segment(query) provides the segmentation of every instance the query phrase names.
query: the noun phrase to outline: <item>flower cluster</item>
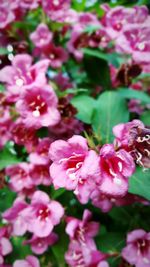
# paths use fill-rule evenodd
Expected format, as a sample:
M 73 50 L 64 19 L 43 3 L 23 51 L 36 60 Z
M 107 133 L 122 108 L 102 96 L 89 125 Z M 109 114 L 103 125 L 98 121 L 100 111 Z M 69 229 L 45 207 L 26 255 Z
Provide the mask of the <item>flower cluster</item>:
M 138 267 L 150 267 L 150 252 L 149 207 L 150 203 L 149 182 L 150 156 L 150 35 L 150 16 L 148 6 L 139 5 L 121 6 L 106 4 L 92 1 L 48 0 L 0 0 L 0 152 L 2 156 L 0 160 L 0 267 L 44 267 L 55 266 L 86 267 L 106 267 L 110 266 L 123 267 L 129 266 Z M 125 246 L 125 233 L 128 233 Z

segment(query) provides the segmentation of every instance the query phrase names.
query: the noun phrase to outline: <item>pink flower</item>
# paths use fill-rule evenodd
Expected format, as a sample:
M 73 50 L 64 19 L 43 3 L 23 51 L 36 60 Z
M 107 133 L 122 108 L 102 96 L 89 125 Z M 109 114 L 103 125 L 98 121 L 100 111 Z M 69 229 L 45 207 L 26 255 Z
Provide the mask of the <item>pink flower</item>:
M 38 237 L 45 237 L 49 236 L 53 229 L 55 225 L 59 224 L 62 217 L 64 213 L 64 209 L 63 208 L 59 202 L 52 200 L 50 200 L 49 196 L 45 193 L 41 191 L 36 191 L 33 195 L 31 200 L 31 204 L 24 211 L 24 215 L 28 221 L 28 230 L 33 233 Z
M 12 121 L 10 120 L 8 120 L 2 123 L 0 123 L 0 149 L 2 149 L 5 145 L 12 137 L 10 130 L 11 129 Z
M 16 96 L 17 98 L 20 93 L 21 93 L 23 88 L 26 87 L 30 86 L 34 84 L 42 84 L 42 85 L 46 83 L 46 79 L 45 74 L 49 64 L 49 60 L 45 59 L 46 60 L 42 60 L 37 63 L 33 65 L 32 64 L 32 58 L 30 55 L 26 54 L 18 54 L 13 58 L 12 62 L 12 66 L 7 66 L 0 70 L 0 81 L 6 84 L 8 90 L 10 94 Z
M 10 179 L 9 183 L 12 190 L 18 192 L 22 191 L 25 188 L 29 189 L 33 187 L 33 183 L 31 178 L 29 174 L 30 166 L 31 165 L 25 162 L 23 162 L 18 164 L 10 166 L 9 166 L 5 169 L 6 175 L 7 175 L 11 178 Z
M 12 235 L 15 235 L 20 236 L 24 235 L 27 230 L 27 226 L 28 226 L 26 219 L 23 212 L 27 207 L 28 206 L 26 202 L 23 200 L 19 198 L 17 198 L 14 202 L 12 207 L 8 209 L 3 213 L 2 217 L 6 220 L 11 223 L 13 227 L 13 231 Z
M 46 24 L 42 23 L 41 24 L 40 23 L 34 32 L 30 34 L 30 38 L 32 42 L 33 42 L 35 46 L 41 48 L 46 46 L 49 45 L 49 44 L 52 40 L 53 35 L 51 31 L 50 33 L 48 26 Z
M 122 6 L 118 6 L 114 8 L 111 8 L 107 6 L 108 7 L 104 17 L 103 17 L 102 21 L 104 25 L 107 29 L 107 31 L 112 38 L 116 38 L 120 33 L 125 25 L 131 23 L 131 24 L 138 23 L 139 23 L 139 25 L 145 21 L 147 19 L 148 15 L 148 10 L 146 6 L 136 6 L 133 8 L 126 8 Z
M 45 85 L 44 87 L 33 86 L 22 93 L 19 100 L 17 101 L 16 106 L 17 109 L 21 116 L 24 123 L 29 127 L 37 128 L 52 126 L 58 123 L 60 119 L 60 115 L 57 109 L 57 98 L 54 92 L 50 86 L 49 85 Z
M 67 1 L 61 0 L 42 0 L 42 2 L 43 8 L 46 14 L 51 18 L 52 15 L 53 17 L 53 14 L 58 13 L 65 14 L 64 12 L 68 10 L 70 6 L 70 0 L 65 0 Z
M 116 137 L 115 142 L 116 146 L 119 147 L 126 148 L 124 149 L 129 150 L 128 147 L 130 144 L 131 135 L 131 131 L 135 131 L 133 130 L 139 127 L 143 128 L 144 126 L 144 124 L 139 120 L 134 120 L 130 122 L 124 124 L 124 123 L 119 124 L 113 127 L 113 133 L 115 136 Z
M 9 24 L 15 20 L 15 15 L 13 11 L 10 7 L 10 6 L 6 4 L 0 3 L 0 29 L 2 29 L 6 28 Z
M 65 63 L 68 59 L 68 55 L 66 51 L 60 46 L 55 46 L 54 44 L 50 44 L 50 45 L 42 49 L 42 52 L 45 58 L 46 57 L 49 61 L 49 65 L 53 68 L 60 68 L 64 62 Z
M 48 246 L 52 246 L 58 239 L 58 238 L 57 234 L 56 234 L 52 232 L 49 236 L 41 238 L 34 235 L 33 235 L 31 239 L 24 242 L 24 246 L 25 244 L 29 244 L 31 245 L 31 249 L 34 253 L 39 255 L 44 253 L 48 248 Z
M 19 7 L 26 9 L 32 9 L 30 10 L 35 9 L 39 6 L 39 0 L 21 0 L 23 1 L 18 1 Z
M 1 229 L 0 227 L 0 266 L 4 266 L 2 265 L 4 261 L 3 257 L 4 257 L 10 253 L 11 253 L 13 249 L 11 244 L 8 238 L 10 237 L 7 235 L 7 231 L 6 227 L 2 227 Z
M 106 259 L 106 255 L 97 250 L 94 241 L 90 240 L 89 241 L 86 245 L 82 246 L 78 241 L 74 240 L 70 242 L 68 250 L 65 255 L 65 259 L 67 263 L 70 267 L 78 267 L 76 266 L 91 267 L 95 266 L 98 267 L 109 267 L 105 260 Z
M 128 180 L 127 178 L 131 176 L 133 173 L 135 169 L 135 165 L 133 159 L 128 152 L 127 152 L 123 149 L 121 149 L 117 151 L 115 151 L 113 145 L 109 144 L 106 144 L 101 148 L 100 153 L 100 158 L 99 162 L 100 168 L 100 172 L 101 178 L 99 188 L 104 194 L 106 194 L 114 196 L 122 196 L 126 194 L 128 189 Z
M 32 165 L 31 169 L 30 170 L 30 176 L 33 184 L 35 185 L 39 185 L 43 184 L 43 185 L 47 186 L 51 184 L 51 178 L 49 174 L 49 165 L 42 165 L 44 164 L 39 165 L 35 164 L 37 165 Z
M 129 264 L 134 265 L 136 266 L 134 267 L 146 267 L 150 266 L 150 233 L 148 233 L 141 229 L 137 229 L 129 233 L 127 237 L 127 243 L 126 247 L 122 250 L 122 256 Z
M 34 147 L 36 147 L 38 143 L 38 139 L 36 135 L 36 130 L 31 126 L 32 127 L 27 127 L 27 126 L 19 117 L 19 119 L 15 121 L 12 125 L 10 130 L 11 134 L 11 138 L 16 144 L 25 146 L 28 152 L 33 151 Z
M 149 21 L 146 22 L 140 25 L 138 24 L 128 24 L 125 26 L 123 31 L 122 34 L 120 34 L 116 40 L 116 51 L 123 53 L 131 54 L 134 61 L 138 63 L 144 63 L 148 64 L 150 60 L 150 49 L 149 36 L 150 34 Z
M 55 189 L 59 188 L 64 187 L 68 190 L 74 190 L 74 192 L 77 196 L 81 203 L 86 203 L 88 200 L 91 192 L 95 186 L 95 180 L 98 174 L 98 157 L 95 151 L 91 150 L 89 152 L 86 139 L 81 136 L 75 135 L 71 138 L 67 140 L 69 141 L 58 140 L 52 143 L 50 147 L 50 157 L 53 162 L 50 168 L 50 172 L 53 182 Z
M 30 153 L 29 157 L 29 161 L 33 164 L 37 165 L 39 164 L 44 165 L 48 164 L 50 160 L 49 161 L 49 157 L 48 155 L 51 142 L 50 138 L 44 138 L 40 140 L 39 141 L 39 142 L 37 146 L 36 147 L 34 152 Z
M 13 263 L 13 267 L 40 267 L 40 265 L 39 260 L 34 256 L 31 255 L 27 256 L 25 260 L 17 260 Z
M 66 232 L 69 236 L 71 240 L 75 239 L 80 243 L 83 245 L 86 245 L 88 239 L 90 239 L 94 237 L 98 233 L 99 227 L 99 223 L 91 221 L 90 221 L 92 216 L 91 212 L 89 210 L 85 210 L 83 214 L 83 219 L 81 220 L 71 217 L 67 217 L 66 222 L 67 220 Z

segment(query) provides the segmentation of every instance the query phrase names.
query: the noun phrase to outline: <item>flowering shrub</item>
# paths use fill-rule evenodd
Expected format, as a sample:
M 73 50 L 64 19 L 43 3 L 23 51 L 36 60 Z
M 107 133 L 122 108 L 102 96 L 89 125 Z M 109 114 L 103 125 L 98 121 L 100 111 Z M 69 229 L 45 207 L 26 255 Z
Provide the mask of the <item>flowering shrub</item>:
M 0 158 L 0 267 L 126 267 L 150 267 L 150 145 L 150 17 L 148 1 L 118 1 L 52 0 L 0 0 Z

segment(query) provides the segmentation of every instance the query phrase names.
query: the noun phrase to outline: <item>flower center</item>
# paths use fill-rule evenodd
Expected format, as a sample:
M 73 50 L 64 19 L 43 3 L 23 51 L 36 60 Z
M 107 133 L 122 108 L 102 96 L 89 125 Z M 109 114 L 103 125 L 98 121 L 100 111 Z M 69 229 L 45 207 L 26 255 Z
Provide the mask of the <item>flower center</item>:
M 46 112 L 47 108 L 47 104 L 46 103 L 42 98 L 40 95 L 38 95 L 33 102 L 30 103 L 29 106 L 31 110 L 34 117 L 38 117 Z
M 38 211 L 38 215 L 37 213 L 38 219 L 42 221 L 42 220 L 47 221 L 50 214 L 50 212 L 49 208 L 45 207 L 42 208 L 41 207 Z

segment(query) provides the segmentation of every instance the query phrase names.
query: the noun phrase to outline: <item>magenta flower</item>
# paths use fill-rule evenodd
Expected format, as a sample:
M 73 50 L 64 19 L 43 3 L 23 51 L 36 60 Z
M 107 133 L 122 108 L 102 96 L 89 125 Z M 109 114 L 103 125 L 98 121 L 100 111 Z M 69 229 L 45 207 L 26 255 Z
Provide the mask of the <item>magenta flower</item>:
M 60 68 L 64 62 L 65 63 L 68 59 L 68 53 L 60 46 L 55 46 L 55 45 L 51 43 L 50 45 L 42 49 L 42 52 L 45 58 L 46 57 L 49 61 L 49 65 L 53 68 Z
M 71 240 L 75 239 L 80 243 L 83 245 L 86 245 L 87 241 L 97 235 L 99 228 L 99 223 L 91 221 L 92 214 L 89 210 L 85 210 L 83 214 L 83 218 L 82 220 L 76 219 L 78 218 L 68 217 L 66 218 L 67 224 L 66 228 L 66 232 L 69 236 Z
M 19 118 L 12 124 L 10 132 L 11 132 L 11 138 L 16 144 L 20 145 L 24 145 L 26 148 L 28 152 L 33 151 L 34 147 L 36 147 L 38 143 L 38 139 L 36 135 L 36 130 L 31 126 L 30 128 Z
M 26 202 L 20 198 L 17 198 L 14 202 L 12 207 L 6 210 L 2 215 L 2 217 L 10 223 L 12 224 L 13 230 L 12 234 L 15 235 L 20 236 L 24 235 L 27 230 L 27 226 L 28 226 L 26 219 L 24 215 L 24 211 L 27 207 L 28 206 Z
M 49 45 L 52 40 L 53 36 L 52 32 L 50 32 L 48 26 L 46 24 L 42 23 L 40 24 L 39 24 L 35 31 L 30 34 L 30 38 L 32 42 L 33 42 L 35 46 L 41 48 L 41 49 L 46 46 Z
M 122 251 L 122 257 L 130 264 L 135 266 L 136 267 L 146 267 L 150 266 L 150 233 L 148 233 L 141 229 L 138 229 L 128 233 L 127 240 L 127 245 Z
M 27 256 L 25 260 L 17 260 L 13 263 L 13 267 L 22 267 L 20 266 L 25 267 L 40 267 L 40 265 L 39 260 L 34 256 L 30 255 L 28 256 Z
M 51 178 L 49 174 L 49 165 L 42 165 L 44 164 L 39 165 L 35 164 L 37 165 L 32 165 L 31 169 L 30 170 L 30 176 L 33 184 L 35 185 L 39 185 L 43 184 L 43 185 L 47 186 L 51 184 Z
M 29 159 L 31 163 L 37 165 L 35 164 L 39 165 L 38 164 L 40 165 L 41 164 L 45 165 L 49 163 L 50 161 L 49 157 L 48 155 L 51 142 L 50 138 L 44 138 L 40 140 L 39 141 L 39 142 L 37 146 L 36 147 L 34 152 L 30 153 L 29 158 Z
M 5 169 L 6 175 L 8 175 L 10 178 L 10 182 L 9 180 L 10 187 L 13 191 L 18 192 L 22 191 L 25 188 L 29 189 L 33 187 L 33 183 L 31 178 L 29 174 L 30 166 L 31 165 L 25 162 L 23 162 L 18 164 L 10 166 L 9 166 Z
M 100 160 L 99 160 L 101 180 L 100 182 L 99 189 L 105 194 L 111 195 L 114 196 L 122 196 L 126 194 L 128 189 L 128 180 L 127 178 L 131 176 L 133 173 L 135 169 L 135 165 L 133 159 L 128 152 L 123 149 L 118 150 L 120 151 L 115 151 L 113 145 L 109 144 L 106 144 L 101 148 L 100 153 Z
M 28 89 L 21 94 L 20 99 L 16 102 L 16 107 L 21 116 L 24 123 L 29 127 L 37 128 L 52 126 L 58 123 L 60 119 L 60 115 L 57 109 L 57 98 L 54 92 L 50 86 L 48 85 L 43 86 L 45 87 L 40 87 L 34 86 L 29 89 Z
M 74 190 L 74 192 L 77 196 L 81 203 L 86 203 L 88 200 L 91 192 L 95 186 L 95 180 L 98 174 L 99 167 L 98 164 L 98 157 L 95 151 L 91 150 L 89 152 L 86 139 L 81 136 L 75 135 L 71 138 L 67 140 L 69 141 L 58 140 L 52 143 L 50 147 L 50 157 L 53 162 L 50 168 L 50 174 L 52 178 L 54 186 L 56 189 L 64 187 L 68 190 Z
M 58 238 L 57 234 L 56 234 L 52 232 L 49 236 L 41 238 L 34 235 L 32 237 L 30 240 L 24 241 L 24 246 L 25 244 L 29 244 L 31 245 L 31 249 L 34 253 L 39 255 L 44 253 L 48 248 L 48 247 L 53 245 L 58 239 Z
M 18 54 L 13 58 L 12 62 L 12 66 L 7 66 L 0 70 L 0 81 L 6 84 L 8 90 L 11 95 L 17 96 L 21 93 L 23 88 L 26 87 L 30 86 L 34 84 L 40 84 L 42 85 L 46 83 L 46 79 L 45 75 L 49 64 L 49 60 L 48 59 L 42 60 L 37 63 L 33 65 L 32 64 L 32 58 L 30 55 L 26 54 Z
M 49 236 L 53 229 L 55 225 L 59 224 L 61 219 L 64 214 L 64 210 L 62 206 L 59 202 L 52 200 L 50 200 L 49 196 L 45 193 L 41 191 L 36 191 L 33 195 L 31 200 L 31 204 L 24 210 L 24 214 L 26 218 L 28 221 L 28 230 L 33 233 L 38 237 L 45 237 Z

